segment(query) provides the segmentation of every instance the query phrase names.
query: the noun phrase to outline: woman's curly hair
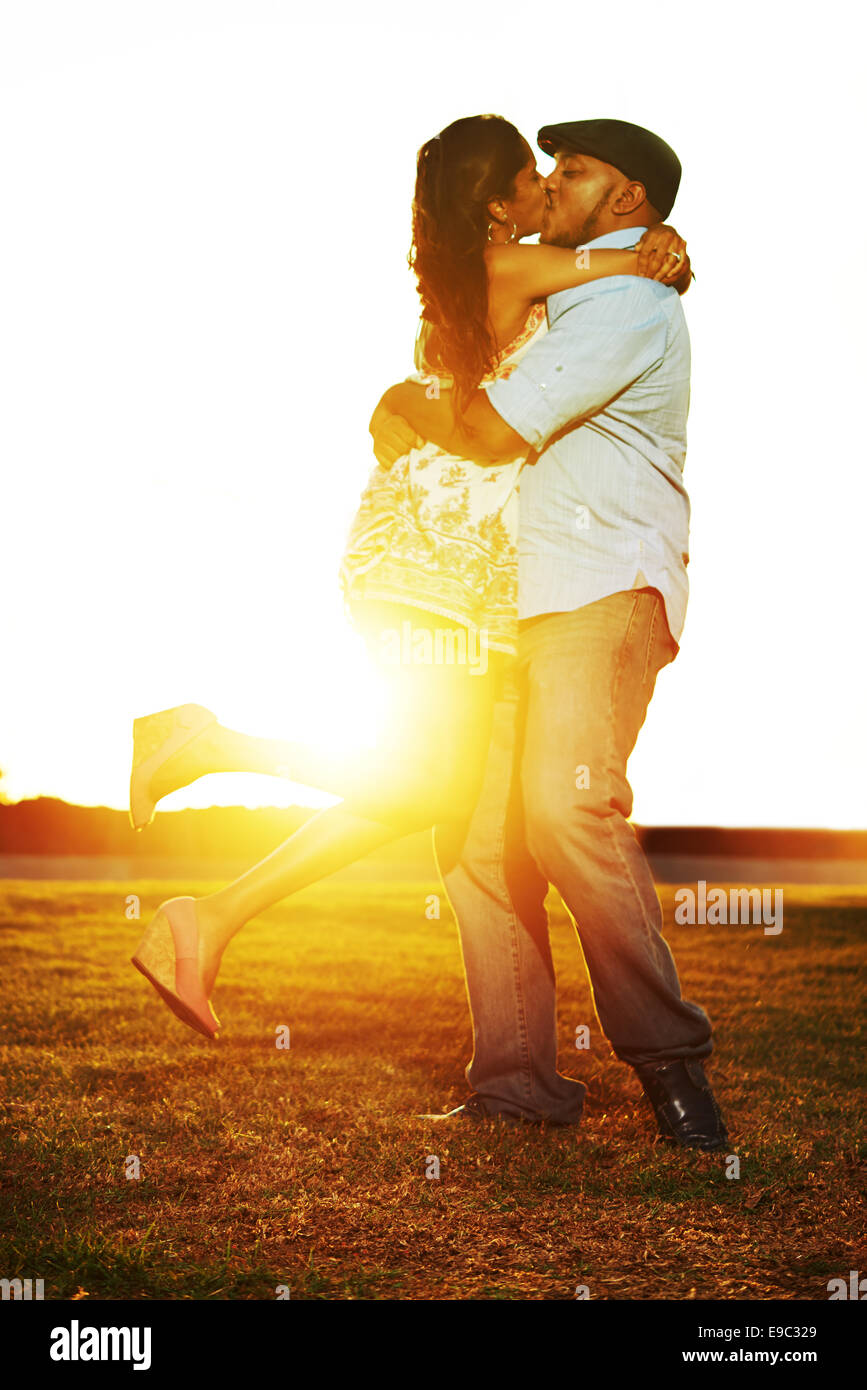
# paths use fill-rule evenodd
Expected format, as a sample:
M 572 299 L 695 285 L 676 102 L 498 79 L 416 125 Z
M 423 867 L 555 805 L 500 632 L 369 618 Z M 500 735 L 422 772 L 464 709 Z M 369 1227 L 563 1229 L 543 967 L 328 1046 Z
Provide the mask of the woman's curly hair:
M 413 206 L 413 233 L 409 261 L 417 277 L 423 318 L 431 327 L 425 356 L 430 368 L 440 367 L 452 374 L 460 403 L 465 405 L 487 371 L 491 369 L 498 350 L 488 327 L 488 281 L 484 254 L 490 218 L 486 205 L 492 199 L 512 197 L 517 174 L 527 162 L 527 146 L 516 127 L 498 115 L 482 115 L 459 119 L 421 146 L 418 156 L 416 185 Z

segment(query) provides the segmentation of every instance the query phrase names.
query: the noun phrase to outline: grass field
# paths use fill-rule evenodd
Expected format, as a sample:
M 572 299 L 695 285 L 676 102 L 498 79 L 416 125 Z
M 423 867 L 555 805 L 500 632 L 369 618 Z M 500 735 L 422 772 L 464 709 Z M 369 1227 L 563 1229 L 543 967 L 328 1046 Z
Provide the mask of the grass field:
M 827 1299 L 828 1279 L 867 1269 L 863 1053 L 867 888 L 786 888 L 783 933 L 765 937 L 760 926 L 673 926 L 673 888 L 660 889 L 685 994 L 709 1009 L 717 1046 L 708 1068 L 742 1165 L 740 1179 L 727 1178 L 725 1160 L 653 1148 L 654 1121 L 632 1072 L 613 1058 L 595 1020 L 574 931 L 558 902 L 551 935 L 560 983 L 561 1068 L 590 1085 L 580 1130 L 433 1126 L 415 1113 L 444 1110 L 464 1098 L 470 1031 L 456 928 L 444 900 L 441 921 L 425 918 L 425 898 L 436 884 L 333 881 L 296 897 L 250 925 L 229 950 L 215 1000 L 225 1033 L 215 1046 L 177 1023 L 128 962 L 144 923 L 162 898 L 197 885 L 16 882 L 0 887 L 3 1081 L 0 1276 L 44 1278 L 46 1298 L 271 1299 L 282 1284 L 294 1299 L 572 1299 L 581 1284 L 597 1299 Z M 577 1024 L 591 1024 L 591 1051 L 576 1051 L 571 1041 Z M 142 922 L 125 919 L 126 892 L 140 894 Z M 140 1179 L 124 1176 L 128 1155 L 141 1158 Z M 279 1024 L 291 1028 L 289 1050 L 274 1045 Z M 430 1154 L 440 1161 L 440 1179 L 425 1177 Z

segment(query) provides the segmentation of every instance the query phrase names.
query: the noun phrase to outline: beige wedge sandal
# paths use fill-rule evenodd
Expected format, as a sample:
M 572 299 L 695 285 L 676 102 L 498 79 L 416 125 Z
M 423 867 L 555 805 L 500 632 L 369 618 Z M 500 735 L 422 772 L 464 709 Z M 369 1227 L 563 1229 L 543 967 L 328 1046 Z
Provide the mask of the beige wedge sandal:
M 189 704 L 162 711 L 134 720 L 133 727 L 133 758 L 130 782 L 130 819 L 134 830 L 141 830 L 153 820 L 156 803 L 150 791 L 151 780 L 160 767 L 189 744 L 204 730 L 216 722 L 216 715 L 199 705 Z
M 213 1041 L 219 1036 L 220 1023 L 206 995 L 202 981 L 201 940 L 193 897 L 179 897 L 165 901 L 159 908 L 144 934 L 132 959 L 132 963 L 151 983 L 171 1010 L 181 1021 Z

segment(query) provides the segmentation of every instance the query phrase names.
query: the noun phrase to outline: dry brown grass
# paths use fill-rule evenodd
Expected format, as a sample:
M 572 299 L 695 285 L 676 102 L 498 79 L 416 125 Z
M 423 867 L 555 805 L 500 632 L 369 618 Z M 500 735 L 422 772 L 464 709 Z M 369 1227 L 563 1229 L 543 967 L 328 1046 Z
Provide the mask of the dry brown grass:
M 560 983 L 560 1034 L 567 1045 L 578 1022 L 592 1023 L 592 1051 L 563 1050 L 561 1066 L 590 1085 L 585 1120 L 579 1131 L 430 1126 L 414 1116 L 461 1102 L 471 1036 L 456 931 L 447 908 L 439 922 L 424 917 L 425 896 L 438 885 L 331 881 L 286 903 L 247 928 L 228 955 L 216 1002 L 226 1032 L 214 1047 L 174 1020 L 127 962 L 142 925 L 124 918 L 125 893 L 140 893 L 143 919 L 176 886 L 8 883 L 2 892 L 3 1100 L 0 1276 L 43 1277 L 47 1298 L 271 1299 L 282 1283 L 295 1299 L 572 1299 L 580 1283 L 597 1299 L 827 1299 L 827 1280 L 867 1266 L 864 1232 L 863 1001 L 867 889 L 786 888 L 783 934 L 766 938 L 759 927 L 668 927 L 686 994 L 705 1004 L 714 1020 L 717 1051 L 708 1067 L 741 1160 L 741 1179 L 728 1180 L 722 1160 L 652 1148 L 653 1120 L 633 1073 L 612 1057 L 595 1021 L 573 929 L 558 905 L 551 930 Z M 142 1160 L 142 1180 L 126 1180 L 123 1161 L 131 1153 Z M 274 1047 L 278 1024 L 291 1027 L 291 1050 Z M 440 1159 L 440 1181 L 425 1179 L 425 1159 Z M 667 923 L 673 923 L 672 889 L 663 889 Z

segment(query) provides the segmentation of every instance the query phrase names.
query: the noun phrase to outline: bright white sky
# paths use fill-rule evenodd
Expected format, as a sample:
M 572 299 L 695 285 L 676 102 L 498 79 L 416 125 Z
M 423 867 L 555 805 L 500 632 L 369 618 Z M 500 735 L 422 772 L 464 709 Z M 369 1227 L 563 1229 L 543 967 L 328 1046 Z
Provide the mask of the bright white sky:
M 630 768 L 641 822 L 865 827 L 864 523 L 865 225 L 863 42 L 855 5 L 563 4 L 319 5 L 302 21 L 294 1 L 5 3 L 0 21 L 0 246 L 4 279 L 0 320 L 3 581 L 0 761 L 7 796 L 57 795 L 78 802 L 125 806 L 132 716 L 195 699 L 231 725 L 270 736 L 361 739 L 374 727 L 377 691 L 362 648 L 344 622 L 336 578 L 343 538 L 371 464 L 367 419 L 383 388 L 409 371 L 418 300 L 406 261 L 415 154 L 422 141 L 458 116 L 493 110 L 510 118 L 532 139 L 543 122 L 606 115 L 647 124 L 678 150 L 686 175 L 671 219 L 688 240 L 698 280 L 685 301 L 695 359 L 686 480 L 692 497 L 691 600 L 680 657 L 663 675 Z M 210 778 L 165 805 L 318 800 L 269 778 Z

